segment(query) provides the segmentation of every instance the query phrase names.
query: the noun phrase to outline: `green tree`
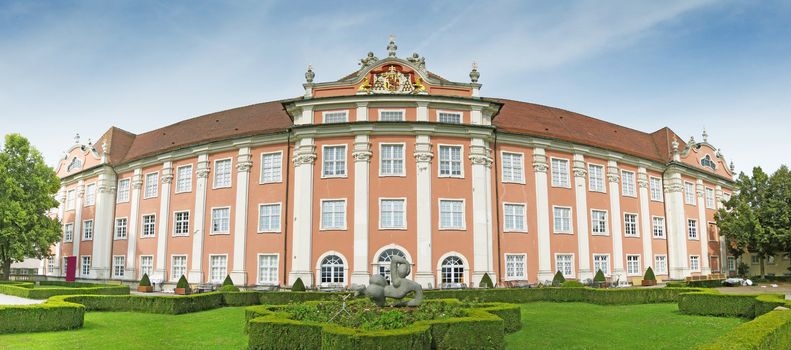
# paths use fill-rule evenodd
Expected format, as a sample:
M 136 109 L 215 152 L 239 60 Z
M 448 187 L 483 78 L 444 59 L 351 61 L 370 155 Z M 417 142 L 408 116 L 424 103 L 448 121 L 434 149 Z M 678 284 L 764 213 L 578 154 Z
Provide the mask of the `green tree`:
M 0 152 L 0 266 L 2 270 L 0 280 L 8 280 L 10 272 L 10 264 L 29 258 L 49 258 L 52 245 L 59 241 L 61 236 L 61 227 L 57 218 L 49 215 L 50 209 L 57 207 L 58 203 L 54 197 L 60 186 L 60 181 L 53 169 L 45 164 L 42 156 L 25 138 L 17 134 L 10 134 L 5 137 L 4 147 Z
M 791 173 L 787 166 L 783 165 L 770 177 L 766 203 L 767 219 L 767 228 L 769 235 L 775 239 L 778 244 L 776 252 L 785 255 L 791 255 Z

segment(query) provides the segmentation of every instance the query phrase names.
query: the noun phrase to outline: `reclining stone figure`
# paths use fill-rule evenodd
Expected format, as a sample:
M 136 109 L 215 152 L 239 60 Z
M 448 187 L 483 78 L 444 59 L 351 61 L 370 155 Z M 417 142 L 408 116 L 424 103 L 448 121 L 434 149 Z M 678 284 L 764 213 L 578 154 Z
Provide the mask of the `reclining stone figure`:
M 423 297 L 422 287 L 418 283 L 405 278 L 411 273 L 411 265 L 402 256 L 392 256 L 390 263 L 391 284 L 387 285 L 385 278 L 378 274 L 372 275 L 369 281 L 369 287 L 358 289 L 357 295 L 364 295 L 370 298 L 376 305 L 381 307 L 385 305 L 386 297 L 397 299 L 403 299 L 409 294 L 415 292 L 412 300 L 397 302 L 394 306 L 417 306 L 421 304 Z

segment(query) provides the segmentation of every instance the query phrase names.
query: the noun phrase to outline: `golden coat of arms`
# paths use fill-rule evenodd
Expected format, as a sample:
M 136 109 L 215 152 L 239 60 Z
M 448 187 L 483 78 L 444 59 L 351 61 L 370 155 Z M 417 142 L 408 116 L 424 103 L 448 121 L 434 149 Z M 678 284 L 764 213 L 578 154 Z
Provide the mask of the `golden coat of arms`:
M 399 71 L 396 65 L 390 65 L 385 71 L 378 73 L 373 73 L 364 79 L 358 91 L 376 94 L 411 94 L 420 92 L 425 90 L 420 78 L 416 76 L 414 82 L 412 80 L 412 74 Z

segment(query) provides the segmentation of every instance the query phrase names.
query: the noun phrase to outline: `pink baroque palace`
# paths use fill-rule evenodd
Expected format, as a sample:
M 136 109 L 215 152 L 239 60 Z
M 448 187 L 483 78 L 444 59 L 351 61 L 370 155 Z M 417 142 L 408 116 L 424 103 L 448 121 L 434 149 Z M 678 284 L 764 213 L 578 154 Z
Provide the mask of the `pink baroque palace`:
M 136 281 L 145 273 L 169 288 L 183 275 L 193 284 L 219 284 L 228 273 L 237 285 L 255 288 L 291 286 L 297 278 L 313 288 L 342 288 L 367 283 L 371 274 L 388 275 L 390 257 L 400 255 L 412 264 L 412 278 L 426 288 L 476 287 L 486 273 L 499 286 L 546 282 L 559 270 L 567 279 L 590 280 L 598 270 L 619 283 L 639 282 L 649 265 L 662 280 L 726 272 L 735 268 L 714 225 L 714 214 L 733 189 L 733 169 L 703 133 L 702 143 L 690 138 L 686 143 L 668 127 L 646 133 L 557 108 L 506 99 L 481 97 L 478 69 L 474 64 L 468 82 L 452 82 L 427 70 L 425 58 L 416 54 L 399 59 L 395 42 L 390 40 L 385 58 L 370 53 L 360 61 L 358 70 L 336 81 L 316 82 L 310 66 L 305 74 L 304 96 L 246 106 L 201 116 L 137 135 L 112 126 L 94 144 L 77 142 L 66 151 L 56 169 L 62 180 L 58 213 L 63 225 L 63 237 L 47 267 L 48 275 L 65 276 L 64 258 L 76 256 L 78 279 Z

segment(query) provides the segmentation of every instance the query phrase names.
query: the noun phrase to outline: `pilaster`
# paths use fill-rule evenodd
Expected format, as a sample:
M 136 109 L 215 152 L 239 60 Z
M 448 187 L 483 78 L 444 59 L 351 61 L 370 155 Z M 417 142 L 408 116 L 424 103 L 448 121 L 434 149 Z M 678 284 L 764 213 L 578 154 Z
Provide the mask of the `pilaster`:
M 246 244 L 248 220 L 248 200 L 250 171 L 253 164 L 250 147 L 241 147 L 237 156 L 236 169 L 237 167 L 236 194 L 234 216 L 233 259 L 232 266 L 231 277 L 235 284 L 243 286 L 247 284 L 246 259 Z
M 297 278 L 301 278 L 306 287 L 312 287 L 314 283 L 311 269 L 312 233 L 312 216 L 314 163 L 317 157 L 313 138 L 305 137 L 298 141 L 294 153 L 293 162 L 295 167 L 294 178 L 294 219 L 292 243 L 291 271 L 289 272 L 288 285 L 293 285 Z
M 553 276 L 551 261 L 550 228 L 550 219 L 548 195 L 548 166 L 546 154 L 544 148 L 534 148 L 533 155 L 533 166 L 535 178 L 536 196 L 536 215 L 538 223 L 538 249 L 539 261 L 538 282 L 547 282 L 552 280 Z
M 96 203 L 95 210 L 92 261 L 92 274 L 99 279 L 108 279 L 112 277 L 112 257 L 113 221 L 115 202 L 116 179 L 114 174 L 109 168 L 105 168 L 98 176 L 98 192 L 96 195 Z
M 589 279 L 593 279 L 594 272 L 591 268 L 591 258 L 589 244 L 589 227 L 587 197 L 587 187 L 586 182 L 587 170 L 583 154 L 574 154 L 573 159 L 573 168 L 575 191 L 578 247 L 578 254 L 577 259 L 579 266 L 578 278 L 583 281 Z
M 674 170 L 666 172 L 663 179 L 665 195 L 665 213 L 667 225 L 668 254 L 669 274 L 671 279 L 683 279 L 689 275 L 687 252 L 687 248 L 686 221 L 684 211 L 683 181 L 680 173 Z
M 368 135 L 356 135 L 352 155 L 354 162 L 354 193 L 353 252 L 353 267 L 351 277 L 351 285 L 367 285 L 370 278 L 368 267 L 369 217 L 369 181 L 370 163 L 372 155 L 371 146 Z
M 155 270 L 153 274 L 162 281 L 167 280 L 166 265 L 167 254 L 168 226 L 170 214 L 170 187 L 173 177 L 172 161 L 165 161 L 160 176 L 161 183 L 159 200 L 160 204 L 158 219 L 157 242 L 157 247 L 155 263 Z
M 199 154 L 196 169 L 196 179 L 194 215 L 193 225 L 194 229 L 193 235 L 192 246 L 191 266 L 188 275 L 188 281 L 191 283 L 201 283 L 203 279 L 202 263 L 203 259 L 203 252 L 205 229 L 206 195 L 207 191 L 208 179 L 211 169 L 207 154 Z
M 487 272 L 495 284 L 496 275 L 493 270 L 492 243 L 492 228 L 490 216 L 491 212 L 490 208 L 492 199 L 491 192 L 490 172 L 492 163 L 491 152 L 486 142 L 481 138 L 472 138 L 469 157 L 472 167 L 472 196 L 473 218 L 473 264 L 472 281 L 476 287 Z
M 73 227 L 73 235 L 72 240 L 73 244 L 72 255 L 77 257 L 77 276 L 82 277 L 89 277 L 87 276 L 81 276 L 81 269 L 80 244 L 82 240 L 82 216 L 84 189 L 84 181 L 79 179 L 75 194 L 75 219 Z M 93 258 L 91 262 L 93 265 Z
M 727 248 L 726 241 L 717 231 L 717 239 L 719 242 L 719 252 L 720 256 L 719 260 L 720 264 L 720 273 L 729 273 L 728 269 Z M 724 200 L 722 187 L 718 184 L 715 189 L 715 194 L 716 206 L 718 210 L 724 208 L 723 200 Z
M 358 102 L 356 105 L 356 120 L 359 121 L 367 121 L 369 120 L 368 115 L 368 103 L 366 102 Z
M 706 211 L 705 188 L 702 180 L 698 179 L 696 184 L 698 208 L 698 234 L 700 246 L 700 266 L 702 275 L 709 275 L 711 271 L 708 250 L 708 226 L 706 218 Z
M 65 267 L 62 266 L 62 257 L 63 252 L 61 252 L 63 239 L 63 235 L 61 235 L 61 238 L 56 247 L 55 259 L 55 270 L 53 271 L 53 275 L 60 276 L 65 276 Z M 65 208 L 65 201 L 66 197 L 65 188 L 62 186 L 56 195 L 56 199 L 59 203 L 58 210 L 58 219 L 62 221 L 64 216 Z
M 623 284 L 627 283 L 627 275 L 624 266 L 623 239 L 622 226 L 623 219 L 621 217 L 622 214 L 620 204 L 620 187 L 619 189 L 620 174 L 617 162 L 611 159 L 608 163 L 607 174 L 609 186 L 610 208 L 610 219 L 612 231 L 613 251 L 613 271 L 612 276 L 620 281 L 619 283 Z
M 125 276 L 135 279 L 143 276 L 137 276 L 135 267 L 138 261 L 136 251 L 138 228 L 139 213 L 140 195 L 143 182 L 142 179 L 142 168 L 136 168 L 133 172 L 131 183 L 130 214 L 128 219 L 127 238 L 127 246 L 126 267 Z
M 425 288 L 435 285 L 432 270 L 432 225 L 431 218 L 432 208 L 431 165 L 433 157 L 432 147 L 430 136 L 426 135 L 416 135 L 415 150 L 413 154 L 416 161 L 416 210 L 417 232 L 417 253 L 415 281 Z
M 654 263 L 652 245 L 653 234 L 649 204 L 650 198 L 649 187 L 649 180 L 646 169 L 643 167 L 638 167 L 638 174 L 639 200 L 641 225 L 643 252 L 643 268 L 646 269 L 653 266 Z
M 428 103 L 426 102 L 417 102 L 416 115 L 416 120 L 419 121 L 429 121 L 428 110 Z

